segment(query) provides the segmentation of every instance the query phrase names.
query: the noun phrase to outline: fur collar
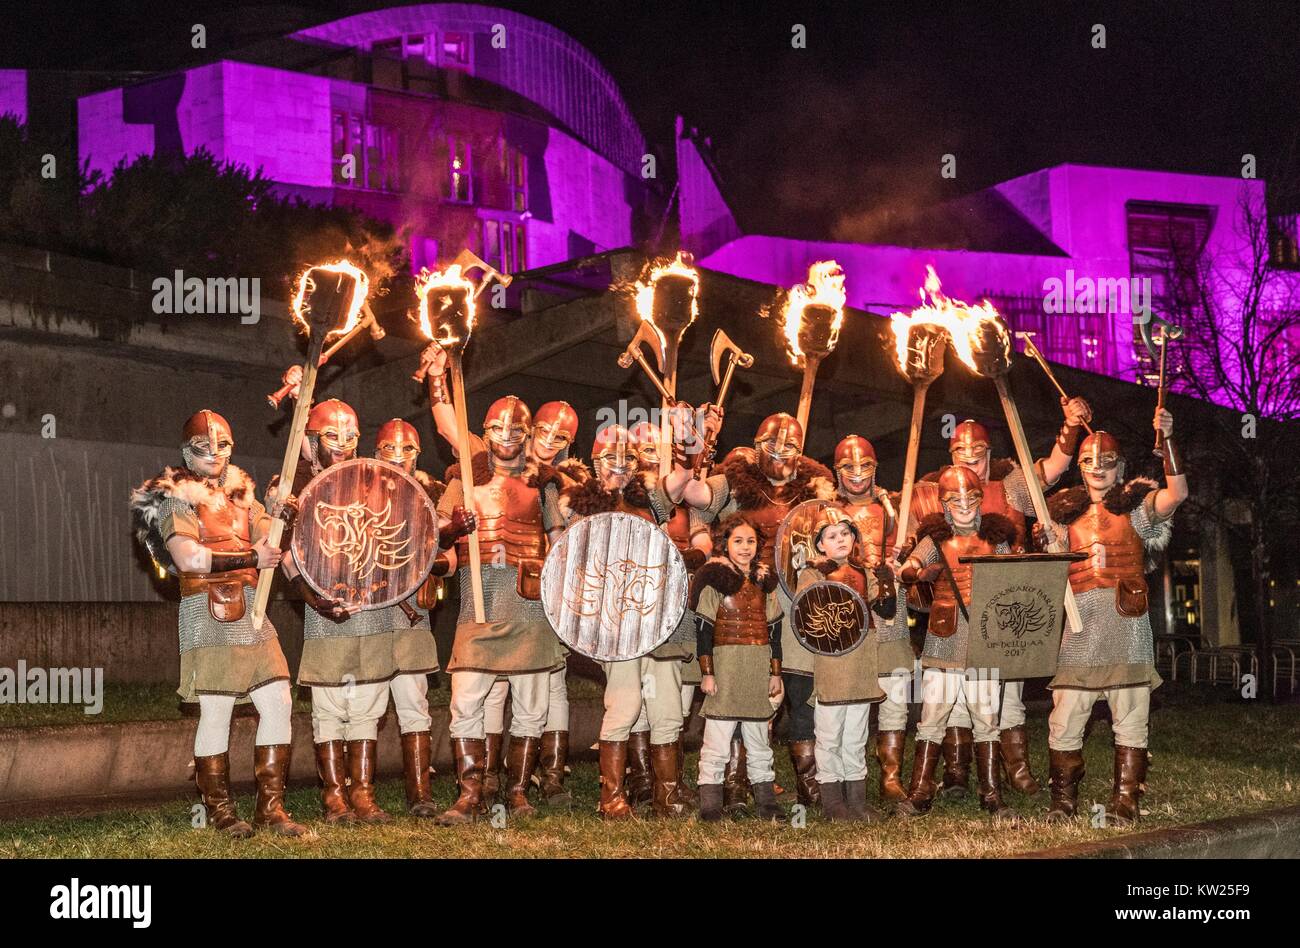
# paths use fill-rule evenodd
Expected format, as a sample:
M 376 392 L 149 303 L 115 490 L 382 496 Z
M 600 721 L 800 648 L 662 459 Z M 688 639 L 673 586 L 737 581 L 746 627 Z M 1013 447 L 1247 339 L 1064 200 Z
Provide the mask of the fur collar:
M 433 478 L 427 473 L 417 468 L 414 472 L 414 478 L 425 490 L 434 504 L 436 505 L 445 491 L 446 485 L 442 482 Z
M 168 499 L 180 501 L 196 509 L 203 506 L 221 509 L 228 502 L 240 507 L 250 507 L 255 499 L 255 486 L 250 476 L 231 462 L 227 468 L 224 485 L 212 487 L 204 477 L 184 467 L 166 466 L 162 472 L 132 490 L 129 503 L 135 535 L 142 544 L 145 537 L 161 523 L 163 502 Z
M 723 462 L 719 471 L 727 478 L 732 496 L 741 510 L 759 509 L 768 505 L 770 496 L 776 489 L 759 468 L 751 451 L 747 454 L 734 450 Z M 813 499 L 833 500 L 837 493 L 832 474 L 823 464 L 806 457 L 800 457 L 796 475 L 791 481 L 779 488 L 783 500 L 793 504 Z
M 1012 521 L 1003 515 L 984 511 L 980 518 L 980 526 L 977 533 L 981 539 L 995 546 L 1000 543 L 1014 544 L 1016 534 L 1016 528 Z M 921 520 L 916 533 L 917 543 L 924 537 L 929 536 L 936 545 L 950 539 L 954 534 L 943 513 L 934 513 L 928 515 Z
M 990 460 L 989 481 L 1001 481 L 1019 468 L 1017 462 L 1009 458 L 996 458 Z M 934 471 L 922 476 L 921 481 L 937 482 L 940 471 Z
M 551 465 L 529 461 L 519 475 L 525 482 L 528 487 L 540 490 L 552 484 L 558 489 L 565 485 L 558 470 Z M 494 472 L 489 453 L 485 451 L 478 451 L 474 456 L 472 469 L 476 486 L 485 484 L 493 478 Z M 448 466 L 444 474 L 445 481 L 449 482 L 460 478 L 461 467 L 459 461 Z
M 1115 515 L 1126 515 L 1138 507 L 1145 499 L 1147 495 L 1158 488 L 1156 481 L 1143 477 L 1136 477 L 1126 483 L 1114 485 L 1101 501 L 1106 510 Z M 1087 487 L 1083 484 L 1054 493 L 1048 500 L 1049 514 L 1055 523 L 1068 526 L 1080 517 L 1092 504 Z
M 615 491 L 609 491 L 602 488 L 596 478 L 592 477 L 584 482 L 568 484 L 561 493 L 567 504 L 574 514 L 585 516 L 597 513 L 612 511 L 618 508 L 619 494 Z M 640 476 L 634 476 L 622 491 L 622 497 L 631 506 L 648 510 L 651 509 L 650 497 L 644 481 Z
M 824 576 L 828 576 L 842 567 L 835 560 L 829 557 L 818 557 L 808 563 L 808 567 L 816 570 Z M 866 569 L 856 556 L 851 555 L 845 565 L 865 573 Z
M 693 609 L 697 606 L 704 588 L 713 587 L 724 596 L 733 595 L 741 589 L 746 578 L 728 558 L 714 556 L 697 569 L 692 579 L 688 606 Z M 778 583 L 775 572 L 767 568 L 766 564 L 759 564 L 756 560 L 750 571 L 748 578 L 766 595 L 774 591 Z
M 593 476 L 589 467 L 580 458 L 569 458 L 554 467 L 566 479 L 575 483 L 580 483 L 590 480 Z

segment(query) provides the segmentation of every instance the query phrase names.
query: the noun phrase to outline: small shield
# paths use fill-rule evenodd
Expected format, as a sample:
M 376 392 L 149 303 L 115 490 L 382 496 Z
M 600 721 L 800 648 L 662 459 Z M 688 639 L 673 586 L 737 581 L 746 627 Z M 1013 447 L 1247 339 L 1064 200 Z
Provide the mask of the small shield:
M 805 587 L 794 599 L 791 611 L 793 632 L 805 648 L 820 655 L 835 656 L 850 653 L 864 641 L 868 633 L 868 618 L 866 606 L 856 591 L 844 584 L 832 581 L 818 581 Z

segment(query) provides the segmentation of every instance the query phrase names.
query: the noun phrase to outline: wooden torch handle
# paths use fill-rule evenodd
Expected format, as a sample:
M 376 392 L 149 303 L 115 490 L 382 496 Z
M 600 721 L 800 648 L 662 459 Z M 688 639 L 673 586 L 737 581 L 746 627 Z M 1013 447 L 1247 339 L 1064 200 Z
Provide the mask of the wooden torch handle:
M 461 358 L 459 352 L 448 352 L 448 358 L 453 389 L 453 402 L 456 419 L 460 470 L 466 509 L 476 513 L 472 447 L 470 442 Z M 467 541 L 470 558 L 471 584 L 475 621 L 481 624 L 486 621 L 481 564 L 481 554 L 478 535 L 476 530 L 468 535 Z

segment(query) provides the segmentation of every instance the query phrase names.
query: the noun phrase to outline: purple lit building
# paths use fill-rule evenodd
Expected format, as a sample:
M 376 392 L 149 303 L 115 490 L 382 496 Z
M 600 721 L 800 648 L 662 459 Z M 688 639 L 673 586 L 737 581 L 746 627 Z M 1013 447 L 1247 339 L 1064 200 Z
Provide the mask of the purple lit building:
M 415 267 L 449 259 L 466 246 L 504 272 L 516 272 L 633 244 L 651 196 L 641 173 L 646 141 L 611 77 L 594 57 L 566 34 L 530 17 L 491 7 L 427 3 L 360 14 L 296 32 L 283 39 L 240 50 L 231 58 L 82 96 L 76 104 L 80 160 L 105 172 L 140 155 L 207 150 L 218 159 L 261 170 L 281 192 L 320 203 L 349 205 L 407 230 Z M 18 76 L 0 84 L 0 112 L 7 98 L 19 98 Z

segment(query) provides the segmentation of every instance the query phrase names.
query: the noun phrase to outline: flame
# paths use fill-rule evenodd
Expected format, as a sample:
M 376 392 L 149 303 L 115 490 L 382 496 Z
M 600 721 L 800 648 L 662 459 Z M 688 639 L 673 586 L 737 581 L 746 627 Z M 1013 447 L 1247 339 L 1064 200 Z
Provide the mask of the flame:
M 350 307 L 343 325 L 330 331 L 326 338 L 346 334 L 356 325 L 368 295 L 369 287 L 369 278 L 364 271 L 344 258 L 332 263 L 310 265 L 304 269 L 297 279 L 297 286 L 291 309 L 294 321 L 305 331 L 309 328 L 306 315 L 310 308 L 306 300 L 308 294 L 315 286 L 309 275 L 314 270 L 318 270 L 346 275 L 352 277 L 356 284 Z
M 906 376 L 909 357 L 909 340 L 912 328 L 918 326 L 931 326 L 945 331 L 958 358 L 973 370 L 980 371 L 980 354 L 987 351 L 985 326 L 992 326 L 991 338 L 1003 338 L 1009 353 L 1010 337 L 997 309 L 987 299 L 975 305 L 949 298 L 941 291 L 941 283 L 933 267 L 927 264 L 927 276 L 920 294 L 922 305 L 908 314 L 897 312 L 891 315 L 891 326 L 895 340 L 896 353 L 900 369 Z
M 659 263 L 651 269 L 649 275 L 633 285 L 633 291 L 636 310 L 641 319 L 653 326 L 660 339 L 661 352 L 664 345 L 664 338 L 661 329 L 655 323 L 653 317 L 653 308 L 656 284 L 660 278 L 671 275 L 687 277 L 692 283 L 690 319 L 687 326 L 693 323 L 698 316 L 699 272 L 692 266 L 693 257 L 679 250 L 673 260 Z
M 826 354 L 834 350 L 843 321 L 846 302 L 845 273 L 835 260 L 814 262 L 810 267 L 807 281 L 791 288 L 787 296 L 781 315 L 787 351 L 791 362 L 797 367 L 803 367 L 804 354 L 798 339 L 805 307 L 814 304 L 830 307 L 834 312 L 826 347 Z
M 461 289 L 466 290 L 467 328 L 472 330 L 475 319 L 474 300 L 476 288 L 474 283 L 464 274 L 459 264 L 451 264 L 444 270 L 430 271 L 423 267 L 416 278 L 416 290 L 418 298 L 418 314 L 419 328 L 426 338 L 433 340 L 438 337 L 431 321 L 428 299 L 430 293 L 436 290 Z

